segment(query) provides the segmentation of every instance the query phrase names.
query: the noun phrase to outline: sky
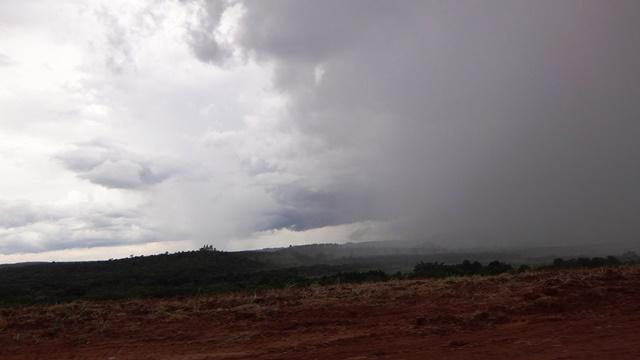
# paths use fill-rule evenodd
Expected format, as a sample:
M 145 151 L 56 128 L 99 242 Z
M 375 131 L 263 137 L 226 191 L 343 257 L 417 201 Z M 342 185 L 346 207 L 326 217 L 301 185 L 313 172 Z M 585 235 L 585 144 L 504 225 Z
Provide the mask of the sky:
M 593 0 L 381 1 L 293 0 L 239 1 L 157 0 L 31 0 L 0 3 L 0 262 L 103 259 L 196 249 L 207 243 L 226 251 L 311 243 L 389 240 L 439 241 L 450 247 L 633 243 L 640 237 L 640 70 L 640 21 L 640 3 L 634 0 L 603 1 Z

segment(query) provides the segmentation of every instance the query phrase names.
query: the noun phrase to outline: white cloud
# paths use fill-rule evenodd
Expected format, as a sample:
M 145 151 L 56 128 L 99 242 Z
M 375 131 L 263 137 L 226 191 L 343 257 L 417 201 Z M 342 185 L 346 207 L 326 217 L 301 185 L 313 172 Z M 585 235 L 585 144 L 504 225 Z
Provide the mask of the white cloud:
M 39 21 L 14 19 L 1 29 L 0 47 L 17 65 L 1 67 L 3 82 L 0 87 L 0 170 L 9 176 L 0 178 L 0 201 L 30 204 L 23 211 L 3 209 L 7 223 L 33 222 L 24 225 L 2 228 L 0 253 L 29 258 L 28 252 L 48 253 L 86 247 L 119 248 L 124 245 L 142 248 L 146 242 L 182 241 L 182 247 L 197 247 L 204 242 L 221 242 L 250 234 L 264 224 L 265 213 L 278 206 L 265 189 L 266 184 L 285 181 L 290 175 L 272 157 L 283 151 L 291 136 L 278 130 L 283 103 L 270 87 L 271 66 L 239 61 L 223 69 L 203 63 L 194 55 L 188 41 L 192 10 L 176 2 L 123 2 L 101 1 L 81 3 L 71 1 L 54 5 L 42 3 L 35 7 L 20 7 L 19 12 L 35 12 Z M 232 37 L 238 9 L 223 13 L 215 37 L 228 43 Z M 136 214 L 115 218 L 98 215 L 107 210 Z M 64 20 L 48 19 L 43 15 L 48 11 L 57 11 Z M 255 181 L 252 177 L 272 170 L 270 177 Z M 34 209 L 47 209 L 47 219 Z
M 4 216 L 0 226 L 0 253 L 7 254 L 38 252 L 75 248 L 115 245 L 128 245 L 167 240 L 169 234 L 165 234 L 144 218 L 140 212 L 134 209 L 117 209 L 90 203 L 80 203 L 64 205 L 33 205 L 24 201 L 16 203 L 0 203 L 0 212 Z
M 14 64 L 14 61 L 8 56 L 4 54 L 0 53 L 0 67 L 5 66 L 10 66 Z
M 114 145 L 98 141 L 76 144 L 74 148 L 56 156 L 67 168 L 77 173 L 80 178 L 85 179 L 91 182 L 108 188 L 123 189 L 138 189 L 160 183 L 178 173 L 178 167 L 175 161 L 164 159 L 152 160 L 130 153 L 124 149 Z

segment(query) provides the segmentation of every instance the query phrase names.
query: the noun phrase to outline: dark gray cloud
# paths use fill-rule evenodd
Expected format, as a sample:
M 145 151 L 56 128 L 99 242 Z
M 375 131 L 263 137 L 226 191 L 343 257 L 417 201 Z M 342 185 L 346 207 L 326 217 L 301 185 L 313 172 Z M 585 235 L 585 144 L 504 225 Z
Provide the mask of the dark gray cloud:
M 305 188 L 298 184 L 289 184 L 285 186 L 280 186 L 273 188 L 271 193 L 279 205 L 278 209 L 265 215 L 263 222 L 259 225 L 258 230 L 264 230 L 284 228 L 300 231 L 327 226 L 371 220 L 380 220 L 381 218 L 372 203 L 374 200 L 369 193 L 360 188 L 344 185 L 322 190 L 316 190 Z
M 178 170 L 166 161 L 162 162 L 145 159 L 122 148 L 111 144 L 99 141 L 75 144 L 72 150 L 61 153 L 57 157 L 66 168 L 76 173 L 79 177 L 94 183 L 108 188 L 127 189 L 137 189 L 160 183 L 174 175 Z
M 361 204 L 342 197 L 351 190 L 335 190 L 343 184 L 367 192 L 367 216 L 397 219 L 414 238 L 438 233 L 457 232 L 488 233 L 515 242 L 534 231 L 544 243 L 617 240 L 631 241 L 640 235 L 640 202 L 638 157 L 640 128 L 639 50 L 636 44 L 640 26 L 634 17 L 640 9 L 637 1 L 621 1 L 605 4 L 600 1 L 446 1 L 242 1 L 245 11 L 235 44 L 257 59 L 274 63 L 274 85 L 290 97 L 289 122 L 297 131 L 323 142 L 328 150 L 345 152 L 353 160 L 338 169 L 334 166 L 317 167 L 311 176 L 326 179 L 324 188 L 279 199 L 286 210 L 273 225 L 310 227 L 354 221 L 347 209 Z M 345 174 L 360 174 L 346 179 Z

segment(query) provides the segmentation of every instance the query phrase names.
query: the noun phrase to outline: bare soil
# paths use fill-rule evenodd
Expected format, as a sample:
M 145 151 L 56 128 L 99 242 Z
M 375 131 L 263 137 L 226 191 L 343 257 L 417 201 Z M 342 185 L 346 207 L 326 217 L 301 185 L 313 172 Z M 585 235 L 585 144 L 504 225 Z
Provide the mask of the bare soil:
M 177 299 L 77 303 L 0 309 L 0 359 L 102 359 L 106 360 L 149 359 L 479 359 L 640 359 L 640 267 L 526 273 L 484 278 L 465 278 L 438 280 L 409 280 L 370 284 L 316 287 Z

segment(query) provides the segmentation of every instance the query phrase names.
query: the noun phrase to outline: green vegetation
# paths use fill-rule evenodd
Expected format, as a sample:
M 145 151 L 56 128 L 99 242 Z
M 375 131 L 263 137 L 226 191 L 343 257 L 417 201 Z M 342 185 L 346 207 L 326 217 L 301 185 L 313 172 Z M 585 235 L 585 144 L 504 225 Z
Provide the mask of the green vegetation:
M 607 266 L 617 266 L 621 264 L 621 261 L 615 257 L 611 256 L 605 257 L 607 258 L 597 257 L 589 258 L 583 257 L 572 259 L 565 260 L 561 258 L 556 258 L 553 262 L 552 268 L 560 269 L 577 268 L 591 268 Z
M 482 262 L 465 260 L 460 263 L 427 262 L 421 261 L 409 272 L 396 272 L 391 275 L 375 266 L 389 263 L 389 257 L 372 257 L 349 263 L 283 267 L 269 262 L 251 253 L 233 253 L 221 252 L 210 246 L 205 246 L 196 251 L 103 261 L 67 263 L 37 263 L 20 266 L 10 266 L 0 267 L 0 305 L 54 303 L 78 300 L 98 300 L 132 298 L 186 296 L 198 294 L 275 288 L 308 286 L 314 284 L 324 285 L 386 281 L 392 279 L 419 278 L 441 278 L 463 276 L 486 276 L 527 271 L 534 269 L 552 269 L 585 268 L 637 263 L 640 258 L 632 253 L 625 254 L 619 259 L 614 257 L 598 258 L 556 259 L 551 265 L 532 267 L 523 264 L 516 269 L 510 264 L 500 261 Z
M 22 303 L 59 302 L 77 299 L 106 299 L 131 297 L 170 296 L 188 294 L 204 286 L 222 285 L 225 279 L 232 281 L 243 274 L 266 270 L 264 264 L 234 254 L 214 251 L 195 251 L 106 261 L 66 263 L 50 263 L 19 267 L 0 268 L 0 303 Z
M 433 278 L 440 278 L 458 276 L 485 275 L 496 275 L 507 272 L 513 271 L 512 265 L 497 261 L 493 261 L 485 266 L 478 262 L 470 262 L 468 259 L 459 264 L 449 265 L 442 263 L 429 263 L 421 262 L 415 266 L 412 274 L 414 277 Z

